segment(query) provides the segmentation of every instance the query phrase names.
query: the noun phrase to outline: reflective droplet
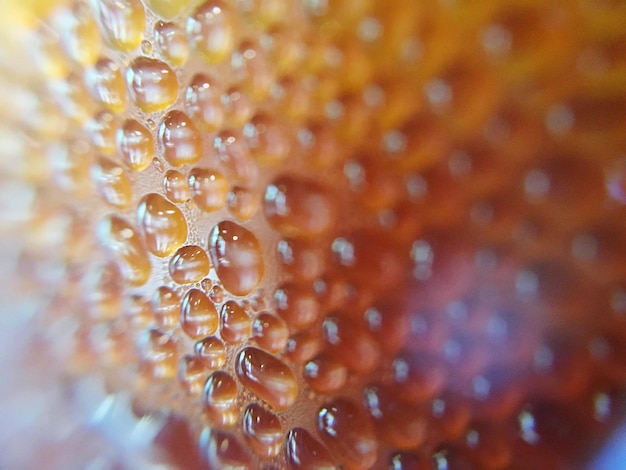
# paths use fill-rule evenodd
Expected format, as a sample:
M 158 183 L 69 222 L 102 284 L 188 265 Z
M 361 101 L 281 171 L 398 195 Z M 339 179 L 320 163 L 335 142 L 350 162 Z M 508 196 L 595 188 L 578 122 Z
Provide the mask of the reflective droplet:
M 178 372 L 178 376 L 179 380 L 188 393 L 192 395 L 200 395 L 206 382 L 206 377 L 207 373 L 205 364 L 200 358 L 190 355 L 186 355 L 179 361 Z
M 161 196 L 155 193 L 151 193 L 143 197 L 138 206 L 137 211 L 137 216 L 142 235 L 146 243 L 147 248 L 155 255 L 161 257 L 169 256 L 177 249 L 183 245 L 187 238 L 188 230 L 185 218 L 180 210 L 174 205 Z
M 428 422 L 423 413 L 423 408 L 413 407 L 398 399 L 393 393 L 393 388 L 382 385 L 373 385 L 365 388 L 363 392 L 364 403 L 369 414 L 373 420 L 376 430 L 381 439 L 395 448 L 408 450 L 418 448 L 424 443 L 429 433 Z
M 190 116 L 198 125 L 202 129 L 206 131 L 214 131 L 221 127 L 224 120 L 224 106 L 221 100 L 222 91 L 216 85 L 212 79 L 205 75 L 199 74 L 194 76 L 186 90 L 185 99 L 185 107 Z
M 141 50 L 142 54 L 147 55 L 151 55 L 153 51 L 152 43 L 149 41 L 145 40 L 141 42 Z
M 180 111 L 175 110 L 168 113 L 163 120 L 159 128 L 159 139 L 163 147 L 163 154 L 166 160 L 173 166 L 180 166 L 197 162 L 202 157 L 203 149 L 203 145 L 202 138 L 196 127 L 192 121 L 187 115 Z
M 227 179 L 220 173 L 211 169 L 199 168 L 194 168 L 189 172 L 188 179 L 189 186 L 191 193 L 191 197 L 200 209 L 208 212 L 218 210 L 225 206 L 227 201 L 229 185 Z
M 279 178 L 267 186 L 264 198 L 264 213 L 269 223 L 285 236 L 300 237 L 316 237 L 328 231 L 334 224 L 336 215 L 332 202 L 327 193 L 318 183 L 305 179 L 287 176 Z
M 234 73 L 240 77 L 238 81 L 241 89 L 255 101 L 259 102 L 265 100 L 269 95 L 272 86 L 275 82 L 275 73 L 273 69 L 270 65 L 262 48 L 256 41 L 245 40 L 231 57 L 231 65 L 233 63 Z
M 174 203 L 185 203 L 190 197 L 187 179 L 183 174 L 175 170 L 169 170 L 165 173 L 163 182 L 164 186 L 164 191 L 167 198 Z
M 226 352 L 224 343 L 218 337 L 211 336 L 198 341 L 195 345 L 195 354 L 202 359 L 208 369 L 214 370 L 217 369 L 222 368 L 226 360 Z
M 112 155 L 116 149 L 116 136 L 118 124 L 114 116 L 110 113 L 106 111 L 101 111 L 86 123 L 86 132 L 91 142 L 97 150 L 100 153 L 107 156 Z
M 143 0 L 147 7 L 155 14 L 165 19 L 171 19 L 183 13 L 195 1 L 191 0 L 179 0 L 175 1 L 169 0 Z
M 111 111 L 115 113 L 120 113 L 126 108 L 126 91 L 124 79 L 120 70 L 116 63 L 107 58 L 100 58 L 94 66 L 86 71 L 85 78 L 86 85 L 95 101 L 102 104 Z
M 178 83 L 175 72 L 166 64 L 158 60 L 145 57 L 137 57 L 129 66 L 126 73 L 126 81 L 129 94 L 134 103 L 143 111 L 147 113 L 151 113 L 163 111 L 175 102 L 178 94 Z
M 380 351 L 378 346 L 369 332 L 359 323 L 355 322 L 349 318 L 341 316 L 342 317 L 329 316 L 323 321 L 322 328 L 324 338 L 331 349 L 336 359 L 340 360 L 347 366 L 350 371 L 362 373 L 367 373 L 373 371 L 378 365 L 380 361 Z
M 250 121 L 255 111 L 255 105 L 247 94 L 242 91 L 239 87 L 234 86 L 230 88 L 222 95 L 221 100 L 224 109 L 225 117 L 225 121 L 230 127 L 235 128 L 243 126 Z M 251 129 L 253 136 L 256 131 L 253 126 Z
M 297 280 L 308 281 L 312 281 L 322 276 L 326 264 L 325 253 L 315 244 L 308 241 L 293 239 L 286 239 L 278 242 L 277 247 L 278 260 L 282 268 Z
M 201 290 L 195 289 L 190 289 L 184 297 L 180 309 L 180 322 L 183 329 L 187 335 L 193 339 L 197 339 L 211 335 L 216 332 L 219 322 L 218 314 L 213 304 Z
M 229 57 L 234 47 L 236 34 L 235 29 L 236 25 L 234 16 L 231 12 L 229 8 L 220 2 L 210 0 L 201 5 L 188 19 L 186 27 L 189 40 L 191 44 L 200 54 L 205 61 L 210 64 L 219 63 Z
M 255 319 L 252 326 L 252 335 L 258 345 L 265 350 L 275 354 L 282 352 L 287 343 L 289 332 L 286 324 L 281 318 L 263 311 Z
M 431 411 L 434 427 L 439 430 L 446 439 L 451 440 L 459 438 L 465 431 L 471 418 L 472 411 L 467 400 L 452 394 L 445 394 L 432 401 Z
M 306 328 L 318 319 L 320 312 L 320 305 L 313 291 L 309 286 L 292 283 L 282 284 L 275 292 L 274 297 L 276 311 L 285 321 L 292 330 L 298 330 Z
M 251 10 L 254 12 L 252 20 L 257 23 L 265 29 L 287 20 L 289 11 L 289 2 L 282 0 L 253 0 L 251 3 Z
M 97 320 L 113 320 L 121 314 L 123 284 L 118 270 L 116 265 L 112 263 L 108 263 L 107 265 L 100 267 L 86 279 L 87 289 L 86 298 L 90 316 Z
M 114 48 L 122 52 L 131 52 L 139 46 L 143 38 L 145 26 L 145 12 L 143 6 L 139 0 L 91 0 L 91 4 L 94 10 L 94 15 L 96 19 L 100 30 L 107 43 Z
M 429 458 L 423 458 L 412 452 L 397 452 L 389 456 L 389 470 L 432 470 L 433 468 Z
M 251 458 L 246 449 L 237 438 L 236 436 L 225 431 L 217 429 L 206 429 L 201 439 L 201 446 L 204 450 L 210 468 L 229 470 L 246 470 L 251 468 Z
M 256 114 L 246 126 L 244 130 L 251 153 L 257 162 L 264 165 L 276 165 L 282 163 L 289 157 L 292 144 L 289 132 L 289 128 L 286 123 L 274 117 L 270 117 L 265 114 Z
M 147 368 L 151 378 L 163 380 L 171 380 L 176 376 L 177 370 L 177 348 L 176 344 L 171 336 L 156 329 L 152 329 L 144 333 L 142 340 L 141 351 L 142 365 Z
M 98 227 L 98 234 L 101 241 L 111 252 L 114 256 L 118 264 L 122 277 L 132 285 L 137 286 L 145 284 L 149 279 L 151 272 L 151 263 L 147 253 L 144 248 L 139 236 L 133 227 L 124 219 L 120 217 L 111 215 L 105 218 Z
M 132 195 L 131 183 L 123 168 L 111 160 L 101 156 L 91 168 L 91 175 L 98 191 L 104 200 L 111 205 L 121 208 L 127 207 L 130 204 Z
M 254 452 L 262 457 L 268 458 L 276 456 L 281 449 L 283 436 L 281 423 L 278 417 L 258 404 L 251 404 L 246 407 L 243 415 L 242 426 L 244 435 L 248 443 Z
M 240 221 L 244 221 L 248 220 L 254 216 L 259 208 L 259 204 L 257 199 L 253 193 L 247 189 L 236 185 L 228 194 L 227 199 L 228 208 L 231 214 L 235 216 Z
M 209 295 L 211 299 L 214 303 L 219 304 L 223 302 L 224 300 L 225 295 L 224 290 L 220 285 L 216 284 L 211 287 L 209 291 Z
M 218 134 L 214 141 L 214 145 L 219 162 L 223 165 L 228 176 L 232 181 L 246 186 L 252 187 L 256 185 L 258 177 L 259 169 L 250 156 L 249 149 L 239 134 L 235 132 L 227 131 L 223 131 Z
M 186 284 L 198 282 L 208 275 L 210 267 L 209 259 L 204 249 L 198 246 L 193 245 L 190 245 L 179 248 L 171 258 L 169 264 L 169 272 L 172 279 L 179 284 Z
M 305 364 L 303 373 L 304 377 L 313 390 L 320 393 L 326 393 L 336 391 L 344 387 L 347 381 L 348 376 L 348 372 L 345 365 L 329 356 L 322 354 Z
M 175 23 L 165 23 L 160 21 L 155 24 L 155 38 L 157 49 L 166 61 L 171 65 L 176 67 L 184 65 L 189 56 L 189 46 L 184 31 L 179 28 Z
M 233 300 L 227 302 L 222 306 L 220 319 L 221 321 L 220 335 L 224 341 L 233 344 L 239 343 L 249 338 L 251 329 L 251 321 L 243 307 Z
M 94 108 L 94 104 L 82 80 L 76 75 L 72 73 L 66 76 L 64 80 L 54 81 L 50 83 L 53 98 L 59 110 L 76 124 L 82 124 L 93 114 Z
M 257 348 L 247 347 L 238 354 L 236 362 L 236 372 L 239 379 L 248 389 L 271 406 L 279 410 L 285 410 L 294 404 L 298 393 L 298 386 L 296 378 L 290 368 L 279 359 Z
M 319 411 L 317 419 L 317 428 L 324 441 L 336 457 L 349 468 L 360 469 L 370 469 L 377 460 L 378 444 L 372 423 L 367 414 L 355 404 L 346 399 L 341 398 L 323 406 Z
M 406 353 L 396 356 L 392 364 L 394 385 L 396 386 L 400 396 L 410 402 L 417 403 L 431 398 L 439 393 L 445 387 L 447 375 L 447 371 L 442 361 L 436 358 L 428 356 L 422 353 Z
M 122 127 L 117 131 L 116 138 L 116 144 L 118 153 L 127 166 L 135 171 L 142 171 L 149 167 L 153 160 L 155 150 L 153 138 L 150 132 L 136 120 L 131 119 L 126 121 Z
M 214 227 L 209 236 L 209 249 L 211 260 L 224 287 L 234 295 L 242 296 L 251 293 L 258 285 L 263 277 L 264 271 L 264 263 L 260 245 L 254 234 L 245 228 L 233 222 L 223 221 Z
M 299 363 L 304 363 L 312 359 L 322 348 L 322 341 L 320 337 L 309 330 L 305 330 L 290 337 L 287 341 L 285 349 L 285 357 L 294 362 Z
M 164 330 L 172 330 L 178 325 L 180 316 L 179 313 L 181 300 L 178 294 L 172 288 L 165 286 L 159 286 L 154 292 L 151 299 L 151 306 L 152 312 L 159 327 Z
M 224 371 L 219 370 L 212 373 L 205 384 L 203 398 L 204 412 L 212 423 L 217 426 L 230 427 L 236 423 L 239 413 L 239 409 L 237 401 L 238 393 L 238 387 L 234 378 Z
M 69 58 L 86 67 L 94 64 L 98 57 L 101 46 L 101 38 L 95 21 L 86 5 L 78 3 L 71 7 L 71 11 L 64 12 L 58 20 L 56 27 L 60 35 L 61 42 L 64 49 Z
M 285 449 L 286 459 L 291 469 L 314 470 L 337 470 L 339 467 L 335 463 L 328 450 L 307 431 L 302 428 L 297 427 L 290 430 L 287 434 L 284 445 Z

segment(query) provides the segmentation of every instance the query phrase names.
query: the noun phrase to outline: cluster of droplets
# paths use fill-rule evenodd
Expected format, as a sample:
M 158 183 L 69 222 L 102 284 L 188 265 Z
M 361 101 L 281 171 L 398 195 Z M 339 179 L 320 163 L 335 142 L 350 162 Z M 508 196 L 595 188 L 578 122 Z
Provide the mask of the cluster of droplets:
M 626 196 L 624 153 L 624 7 L 610 2 L 579 1 L 576 5 L 517 2 L 503 7 L 494 1 L 477 8 L 458 1 L 416 5 L 404 2 L 260 0 L 240 1 L 93 0 L 88 4 L 78 1 L 54 9 L 34 34 L 33 54 L 43 78 L 34 88 L 43 97 L 27 128 L 42 141 L 34 145 L 61 195 L 49 201 L 41 190 L 41 217 L 55 204 L 73 220 L 62 243 L 68 278 L 47 312 L 51 324 L 64 314 L 75 321 L 68 368 L 77 374 L 97 367 L 115 390 L 130 389 L 142 411 L 166 407 L 185 417 L 200 439 L 201 461 L 214 468 L 458 468 L 552 467 L 575 456 L 586 436 L 611 430 L 624 406 L 624 314 L 626 310 L 624 204 Z

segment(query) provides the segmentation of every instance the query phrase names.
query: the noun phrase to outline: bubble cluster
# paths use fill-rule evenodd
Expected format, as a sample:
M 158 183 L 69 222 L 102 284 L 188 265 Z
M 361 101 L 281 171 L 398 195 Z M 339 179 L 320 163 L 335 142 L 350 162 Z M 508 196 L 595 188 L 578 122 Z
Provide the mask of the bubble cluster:
M 168 409 L 180 418 L 199 462 L 172 464 L 181 468 L 407 469 L 426 468 L 558 468 L 576 465 L 593 453 L 596 436 L 606 436 L 625 415 L 626 265 L 624 119 L 626 113 L 623 32 L 626 10 L 615 2 L 485 2 L 480 6 L 454 2 L 252 0 L 248 1 L 75 0 L 43 12 L 31 34 L 39 77 L 31 86 L 39 99 L 28 118 L 14 117 L 31 146 L 20 177 L 37 187 L 29 246 L 19 260 L 25 273 L 53 258 L 63 267 L 41 324 L 63 331 L 67 320 L 70 346 L 56 349 L 70 377 L 100 373 L 112 390 L 130 393 L 136 414 Z M 164 441 L 162 454 L 178 463 L 176 442 Z M 41 235 L 52 228 L 59 232 L 56 244 Z

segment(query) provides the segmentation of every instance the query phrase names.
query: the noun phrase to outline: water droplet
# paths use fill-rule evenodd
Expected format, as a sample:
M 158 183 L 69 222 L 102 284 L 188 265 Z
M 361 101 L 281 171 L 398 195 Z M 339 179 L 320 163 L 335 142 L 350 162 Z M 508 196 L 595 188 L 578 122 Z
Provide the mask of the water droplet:
M 105 201 L 110 204 L 117 207 L 122 208 L 126 207 L 130 204 L 132 195 L 131 183 L 123 168 L 111 160 L 101 156 L 91 168 L 91 175 L 98 191 Z
M 331 348 L 335 357 L 341 360 L 351 372 L 367 373 L 373 371 L 378 365 L 380 361 L 380 351 L 378 346 L 369 332 L 364 328 L 362 324 L 354 322 L 350 318 L 329 316 L 324 321 L 322 325 L 322 329 L 326 342 Z
M 157 379 L 168 380 L 172 379 L 176 376 L 177 368 L 177 348 L 176 344 L 171 336 L 156 329 L 152 329 L 144 333 L 144 335 L 141 347 L 142 365 L 147 368 L 151 378 Z
M 377 460 L 378 445 L 373 426 L 369 417 L 364 411 L 351 401 L 341 398 L 323 406 L 318 412 L 317 423 L 317 428 L 322 438 L 334 455 L 340 459 L 343 464 L 350 468 L 361 469 L 371 468 Z
M 86 71 L 85 76 L 86 85 L 95 101 L 102 104 L 113 113 L 120 113 L 126 108 L 126 91 L 124 79 L 120 70 L 115 62 L 107 58 L 100 58 L 94 66 Z
M 239 343 L 249 338 L 251 330 L 251 322 L 243 307 L 233 300 L 227 302 L 222 306 L 221 313 L 221 322 L 220 335 L 224 341 L 233 344 Z
M 223 302 L 224 300 L 225 295 L 224 290 L 220 285 L 216 284 L 210 288 L 209 295 L 211 299 L 214 303 L 219 304 Z
M 239 409 L 237 401 L 238 393 L 238 389 L 237 384 L 233 377 L 223 371 L 216 371 L 211 374 L 204 387 L 203 401 L 205 413 L 211 422 L 216 426 L 231 427 L 236 423 L 239 413 Z
M 116 151 L 116 134 L 118 124 L 115 117 L 110 113 L 106 111 L 101 111 L 86 123 L 86 131 L 91 142 L 100 154 L 110 156 Z
M 247 94 L 242 91 L 239 87 L 234 86 L 230 88 L 222 95 L 221 100 L 224 109 L 225 117 L 225 121 L 230 127 L 235 128 L 243 126 L 250 121 L 255 111 L 255 105 Z M 251 127 L 252 133 L 256 132 L 253 126 L 252 129 Z
M 96 19 L 102 35 L 109 45 L 122 52 L 131 52 L 139 46 L 143 38 L 145 26 L 145 12 L 140 0 L 92 0 L 91 3 L 94 10 L 94 15 Z
M 151 272 L 151 263 L 139 236 L 133 227 L 124 219 L 120 217 L 111 215 L 105 218 L 98 227 L 98 231 L 99 237 L 103 244 L 109 249 L 116 259 L 123 278 L 134 286 L 139 286 L 145 284 L 149 279 Z
M 278 455 L 282 445 L 282 427 L 278 417 L 258 404 L 251 404 L 246 407 L 243 415 L 242 426 L 244 435 L 252 450 L 261 457 L 268 458 Z
M 215 370 L 224 366 L 226 359 L 226 352 L 224 343 L 218 337 L 211 336 L 198 341 L 195 345 L 195 354 L 202 359 L 208 369 Z
M 300 330 L 308 327 L 317 320 L 320 315 L 320 306 L 311 286 L 289 283 L 281 286 L 276 290 L 274 296 L 276 311 L 292 330 Z
M 290 337 L 287 341 L 285 349 L 285 357 L 294 362 L 299 363 L 303 363 L 313 358 L 322 348 L 322 342 L 318 335 L 310 331 L 306 330 Z
M 124 315 L 127 320 L 127 323 L 132 331 L 137 331 L 146 329 L 152 322 L 153 318 L 152 312 L 149 301 L 143 296 L 134 294 L 127 298 L 127 304 L 124 310 Z
M 193 245 L 189 245 L 180 248 L 171 258 L 169 264 L 169 272 L 172 279 L 179 284 L 188 284 L 201 281 L 209 273 L 210 265 L 209 258 L 205 251 L 201 247 Z
M 149 167 L 154 158 L 154 142 L 150 132 L 136 120 L 131 119 L 126 121 L 122 127 L 117 131 L 116 138 L 117 151 L 128 167 L 135 171 L 142 171 Z
M 118 270 L 115 264 L 109 263 L 99 268 L 90 274 L 86 280 L 87 286 L 86 299 L 88 303 L 89 311 L 90 316 L 97 320 L 112 320 L 118 317 L 121 312 L 123 284 Z
M 330 356 L 322 354 L 313 359 L 305 364 L 303 374 L 308 384 L 318 393 L 326 393 L 336 391 L 344 387 L 348 377 L 348 372 L 344 364 L 334 359 Z
M 296 378 L 288 366 L 279 359 L 259 349 L 252 347 L 247 347 L 238 354 L 236 361 L 236 370 L 237 376 L 243 385 L 271 406 L 279 410 L 285 410 L 294 404 L 298 393 L 298 386 Z
M 213 304 L 205 294 L 201 290 L 195 289 L 190 289 L 184 297 L 180 309 L 180 322 L 183 329 L 187 335 L 193 339 L 198 339 L 215 333 L 218 327 L 219 319 L 217 312 Z
M 264 264 L 260 245 L 254 234 L 245 228 L 233 222 L 223 221 L 214 227 L 209 236 L 209 249 L 211 260 L 224 287 L 233 294 L 241 296 L 249 294 L 258 286 L 264 275 Z
M 275 82 L 275 76 L 274 71 L 270 65 L 263 50 L 260 45 L 250 40 L 245 40 L 231 57 L 231 64 L 233 67 L 235 75 L 239 77 L 240 88 L 255 101 L 259 102 L 265 100 L 269 95 L 272 86 Z
M 243 470 L 251 468 L 251 459 L 246 449 L 234 435 L 218 429 L 206 429 L 201 438 L 201 445 L 207 457 L 209 468 L 222 469 L 239 469 Z
M 252 335 L 258 345 L 266 351 L 277 354 L 283 351 L 287 343 L 289 332 L 286 324 L 281 318 L 266 312 L 262 312 L 256 316 L 252 326 Z
M 227 200 L 228 208 L 231 214 L 235 216 L 240 221 L 246 221 L 253 217 L 256 213 L 259 207 L 258 201 L 254 194 L 249 190 L 243 187 L 236 186 L 228 193 Z
M 222 208 L 226 205 L 228 194 L 228 180 L 220 173 L 211 169 L 199 168 L 194 168 L 189 172 L 188 181 L 192 198 L 200 209 L 208 212 L 218 210 Z
M 328 450 L 307 431 L 302 428 L 297 427 L 290 430 L 287 434 L 285 441 L 285 449 L 287 461 L 292 469 L 297 469 L 336 470 L 339 468 L 335 463 Z
M 251 153 L 257 162 L 264 165 L 277 165 L 284 162 L 290 155 L 292 144 L 292 140 L 289 133 L 289 129 L 285 122 L 265 114 L 256 114 L 244 128 L 244 130 Z M 305 190 L 311 186 L 305 186 Z M 314 187 L 313 183 L 309 183 Z
M 223 61 L 230 56 L 235 44 L 236 30 L 236 25 L 235 18 L 228 7 L 220 2 L 214 1 L 207 1 L 195 10 L 193 14 L 188 18 L 186 27 L 189 40 L 192 46 L 200 53 L 202 57 L 207 63 L 212 64 L 218 63 Z
M 172 19 L 178 16 L 185 11 L 188 7 L 195 2 L 192 0 L 179 0 L 175 1 L 169 0 L 143 0 L 147 7 L 152 10 L 153 13 L 165 19 Z
M 129 66 L 126 73 L 126 81 L 129 94 L 134 103 L 143 111 L 147 113 L 152 113 L 162 111 L 166 109 L 176 101 L 178 93 L 178 83 L 175 72 L 166 64 L 158 60 L 145 57 L 137 57 Z
M 176 67 L 184 65 L 189 56 L 189 46 L 184 32 L 174 23 L 165 23 L 160 21 L 155 24 L 155 40 L 157 48 L 160 53 L 167 62 Z
M 185 203 L 190 197 L 187 179 L 183 174 L 175 170 L 169 170 L 165 173 L 163 182 L 165 195 L 171 201 L 175 203 Z
M 336 215 L 332 202 L 326 190 L 317 183 L 310 180 L 286 176 L 278 179 L 266 187 L 263 207 L 265 216 L 269 223 L 285 236 L 302 237 L 317 237 L 328 231 L 334 224 Z
M 101 38 L 96 23 L 89 10 L 84 4 L 78 3 L 71 7 L 71 11 L 66 11 L 62 13 L 58 19 L 58 24 L 54 26 L 59 32 L 62 45 L 68 57 L 85 67 L 93 65 L 97 59 L 101 46 Z
M 191 355 L 186 355 L 179 361 L 178 377 L 184 388 L 192 395 L 198 396 L 202 391 L 206 381 L 206 367 L 202 359 Z
M 366 408 L 373 420 L 377 432 L 386 443 L 398 449 L 412 449 L 419 448 L 429 435 L 428 422 L 423 413 L 423 408 L 413 407 L 398 399 L 394 392 L 393 387 L 388 387 L 376 384 L 365 388 L 363 392 L 363 397 Z
M 186 242 L 188 229 L 186 220 L 181 211 L 174 205 L 161 196 L 155 193 L 151 193 L 143 197 L 138 206 L 137 211 L 137 216 L 142 235 L 150 252 L 159 257 L 167 257 Z
M 218 134 L 214 141 L 214 146 L 216 150 L 218 159 L 225 169 L 230 179 L 234 182 L 240 183 L 246 186 L 252 187 L 256 185 L 259 170 L 257 165 L 250 156 L 248 147 L 238 133 L 227 131 L 223 131 Z
M 180 166 L 197 162 L 202 157 L 203 149 L 203 145 L 202 138 L 196 127 L 192 121 L 187 115 L 180 111 L 175 110 L 168 113 L 163 120 L 159 128 L 159 139 L 163 147 L 163 154 L 166 160 L 173 166 Z
M 322 276 L 325 266 L 325 253 L 315 244 L 309 241 L 294 239 L 286 239 L 278 242 L 277 246 L 278 258 L 282 268 L 297 280 L 310 282 Z
M 171 330 L 178 325 L 179 319 L 180 297 L 174 290 L 166 286 L 159 286 L 154 292 L 151 299 L 151 308 L 157 323 L 162 330 Z
M 190 116 L 197 122 L 199 127 L 206 131 L 214 131 L 221 127 L 224 120 L 224 107 L 221 101 L 222 92 L 212 79 L 205 75 L 199 74 L 194 76 L 186 90 L 185 99 L 185 107 Z

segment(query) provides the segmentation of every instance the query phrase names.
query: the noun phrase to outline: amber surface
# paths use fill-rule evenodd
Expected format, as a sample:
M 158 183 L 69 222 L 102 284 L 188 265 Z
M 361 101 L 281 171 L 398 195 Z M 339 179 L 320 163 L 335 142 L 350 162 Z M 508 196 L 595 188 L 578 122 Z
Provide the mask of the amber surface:
M 614 0 L 545 1 L 265 0 L 80 0 L 0 2 L 7 19 L 0 19 L 0 182 L 0 248 L 7 314 L 0 329 L 0 383 L 1 468 L 23 468 L 336 469 L 567 469 L 584 467 L 626 417 L 626 5 Z

